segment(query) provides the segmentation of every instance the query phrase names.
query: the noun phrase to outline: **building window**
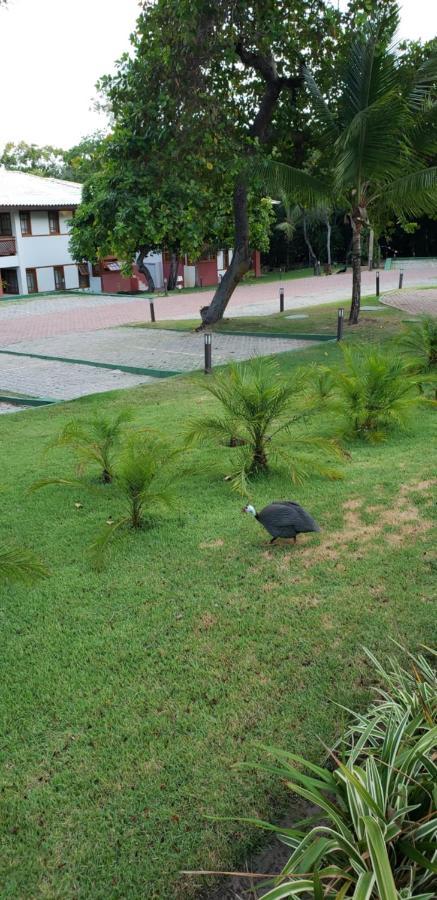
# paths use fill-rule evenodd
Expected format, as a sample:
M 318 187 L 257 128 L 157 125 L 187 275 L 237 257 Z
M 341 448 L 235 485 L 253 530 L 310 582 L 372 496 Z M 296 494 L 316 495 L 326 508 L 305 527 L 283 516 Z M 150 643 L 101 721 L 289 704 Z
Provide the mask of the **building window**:
M 34 293 L 38 292 L 37 275 L 35 267 L 26 269 L 27 288 L 29 293 Z
M 88 266 L 86 263 L 83 263 L 78 265 L 79 285 L 80 288 L 89 288 L 90 282 Z
M 0 236 L 12 236 L 12 229 L 11 216 L 9 212 L 2 212 L 0 215 Z
M 55 290 L 60 291 L 65 290 L 65 285 L 64 266 L 54 266 L 54 274 Z
M 32 234 L 31 225 L 31 217 L 30 212 L 26 211 L 20 211 L 20 218 L 21 234 L 24 236 L 28 236 Z
M 60 233 L 59 211 L 55 210 L 53 211 L 49 211 L 48 213 L 49 231 L 50 235 L 56 235 Z

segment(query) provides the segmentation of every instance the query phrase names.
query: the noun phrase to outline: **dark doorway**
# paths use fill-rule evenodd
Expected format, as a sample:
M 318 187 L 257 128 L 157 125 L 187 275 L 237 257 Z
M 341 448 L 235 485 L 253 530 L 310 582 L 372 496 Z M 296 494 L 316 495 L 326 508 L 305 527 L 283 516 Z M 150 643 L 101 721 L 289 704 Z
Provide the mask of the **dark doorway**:
M 18 294 L 19 292 L 17 270 L 12 268 L 6 269 L 0 269 L 0 277 L 2 281 L 3 293 L 6 294 Z

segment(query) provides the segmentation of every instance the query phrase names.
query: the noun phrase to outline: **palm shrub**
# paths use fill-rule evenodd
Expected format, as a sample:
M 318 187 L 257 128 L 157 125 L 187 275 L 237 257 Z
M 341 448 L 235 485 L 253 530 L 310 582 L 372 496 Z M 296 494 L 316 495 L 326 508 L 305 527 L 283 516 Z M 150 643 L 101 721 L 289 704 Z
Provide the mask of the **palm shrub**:
M 99 472 L 99 477 L 103 483 L 111 483 L 113 476 L 114 458 L 125 431 L 125 424 L 133 418 L 130 410 L 122 410 L 118 415 L 112 418 L 97 414 L 93 418 L 84 421 L 76 419 L 70 420 L 50 444 L 49 448 L 66 446 L 72 448 L 76 457 L 78 475 L 82 475 L 85 469 L 94 464 L 98 466 Z
M 352 299 L 349 320 L 352 325 L 358 322 L 360 309 L 362 233 L 365 228 L 381 229 L 394 217 L 400 221 L 426 213 L 434 215 L 437 199 L 437 167 L 429 164 L 435 154 L 437 134 L 437 109 L 434 96 L 437 71 L 437 50 L 433 49 L 422 65 L 412 68 L 390 41 L 398 23 L 398 12 L 390 11 L 375 21 L 370 21 L 355 34 L 340 72 L 335 68 L 335 82 L 332 86 L 332 100 L 323 93 L 311 72 L 303 67 L 304 77 L 319 127 L 324 148 L 319 177 L 283 164 L 271 161 L 261 163 L 258 167 L 272 196 L 280 197 L 284 195 L 309 208 L 324 205 L 344 208 L 352 229 L 352 258 L 353 270 Z
M 354 714 L 350 725 L 332 757 L 335 766 L 330 770 L 285 751 L 266 748 L 276 761 L 275 767 L 254 766 L 277 775 L 289 789 L 320 809 L 321 824 L 313 825 L 314 817 L 290 829 L 251 819 L 241 820 L 277 833 L 281 841 L 290 848 L 290 857 L 271 890 L 264 895 L 264 900 L 271 900 L 302 895 L 315 898 L 369 900 L 434 900 L 437 869 L 437 823 L 435 816 L 437 785 L 437 768 L 435 764 L 437 679 L 434 670 L 423 656 L 413 657 L 412 674 L 396 664 L 390 664 L 385 668 L 375 660 L 379 676 L 385 684 L 378 691 L 378 697 L 365 715 Z
M 20 546 L 2 543 L 0 546 L 0 583 L 9 582 L 21 583 L 30 585 L 40 579 L 47 577 L 49 573 L 45 565 L 33 551 Z
M 397 355 L 369 346 L 361 345 L 352 347 L 342 346 L 344 366 L 336 371 L 324 398 L 326 404 L 334 410 L 342 423 L 341 428 L 342 434 L 354 438 L 359 438 L 374 442 L 385 439 L 392 427 L 405 427 L 412 411 L 421 401 L 417 388 L 418 377 L 414 376 L 405 361 Z
M 220 403 L 221 411 L 190 422 L 186 436 L 187 444 L 214 438 L 235 449 L 231 453 L 232 475 L 228 476 L 236 487 L 244 486 L 245 482 L 252 477 L 267 473 L 271 458 L 285 460 L 294 482 L 300 482 L 314 473 L 334 478 L 340 477 L 340 472 L 330 464 L 333 456 L 340 458 L 343 454 L 337 443 L 332 440 L 304 433 L 303 428 L 306 420 L 318 410 L 320 403 L 308 402 L 305 390 L 305 378 L 300 374 L 283 377 L 275 360 L 266 358 L 252 361 L 248 364 L 233 364 L 211 378 L 204 388 Z M 279 445 L 279 436 L 285 437 L 286 441 Z
M 429 315 L 420 317 L 419 321 L 406 324 L 398 340 L 398 345 L 402 354 L 414 373 L 425 376 L 422 381 L 426 382 L 431 380 L 435 383 L 437 372 L 437 319 Z
M 176 501 L 170 487 L 180 473 L 175 465 L 179 452 L 171 449 L 160 437 L 150 432 L 138 431 L 127 435 L 116 462 L 113 473 L 114 483 L 123 500 L 124 512 L 116 521 L 107 521 L 105 529 L 98 534 L 92 545 L 92 554 L 97 563 L 101 558 L 103 551 L 117 530 L 124 526 L 137 530 L 151 525 L 156 515 L 164 510 L 172 507 Z

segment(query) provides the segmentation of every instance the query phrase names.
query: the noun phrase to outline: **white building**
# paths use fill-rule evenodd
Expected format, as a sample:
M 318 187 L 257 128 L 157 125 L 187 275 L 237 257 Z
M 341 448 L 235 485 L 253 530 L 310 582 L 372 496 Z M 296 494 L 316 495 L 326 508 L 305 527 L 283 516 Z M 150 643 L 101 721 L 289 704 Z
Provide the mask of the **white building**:
M 69 251 L 69 231 L 68 224 L 80 202 L 82 185 L 74 183 L 0 168 L 0 293 L 13 295 L 85 287 L 89 286 L 88 265 L 78 266 L 73 260 Z

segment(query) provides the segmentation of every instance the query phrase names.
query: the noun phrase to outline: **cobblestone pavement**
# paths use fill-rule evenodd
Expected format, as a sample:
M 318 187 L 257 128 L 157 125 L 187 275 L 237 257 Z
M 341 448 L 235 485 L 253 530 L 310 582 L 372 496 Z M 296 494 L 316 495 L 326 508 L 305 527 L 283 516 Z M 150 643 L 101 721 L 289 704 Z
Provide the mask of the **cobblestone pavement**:
M 80 334 L 59 336 L 39 340 L 16 343 L 7 348 L 15 352 L 38 354 L 46 356 L 161 370 L 189 372 L 203 367 L 204 357 L 204 340 L 202 335 L 161 330 L 148 330 L 120 328 Z M 1 353 L 0 358 L 0 388 L 56 399 L 69 399 L 73 397 L 151 381 L 150 375 L 131 374 L 84 365 L 14 356 Z M 212 357 L 214 365 L 298 349 L 313 342 L 286 339 L 220 335 L 215 334 L 212 343 Z
M 381 298 L 381 302 L 386 305 L 391 306 L 404 311 L 410 314 L 415 315 L 426 313 L 432 315 L 437 316 L 437 289 L 427 289 L 429 290 L 396 291 Z
M 4 391 L 55 400 L 67 400 L 95 393 L 130 387 L 156 380 L 149 377 L 125 373 L 115 370 L 100 369 L 87 366 L 1 354 L 0 359 L 0 392 Z

